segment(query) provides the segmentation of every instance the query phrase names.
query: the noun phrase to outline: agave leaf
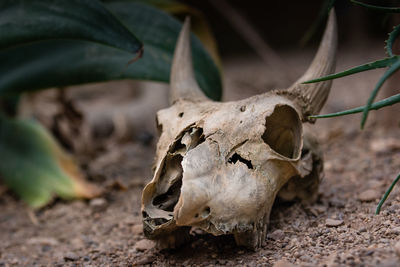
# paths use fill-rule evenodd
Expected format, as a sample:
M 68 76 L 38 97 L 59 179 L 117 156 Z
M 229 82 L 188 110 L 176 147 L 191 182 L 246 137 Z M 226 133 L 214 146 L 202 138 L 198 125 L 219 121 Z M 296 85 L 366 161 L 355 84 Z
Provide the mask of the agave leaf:
M 396 7 L 385 7 L 373 5 L 367 4 L 354 0 L 349 0 L 353 3 L 360 6 L 375 10 L 384 12 L 395 13 L 400 13 L 400 8 Z
M 398 56 L 393 56 L 391 57 L 364 64 L 344 71 L 337 73 L 329 75 L 315 79 L 303 82 L 303 84 L 313 83 L 318 82 L 335 79 L 351 75 L 357 73 L 374 69 L 380 68 L 384 68 L 390 66 L 394 63 L 400 60 Z
M 166 66 L 168 70 L 165 77 L 155 80 L 169 82 L 169 72 L 175 47 L 176 40 L 181 29 L 182 23 L 165 12 L 145 4 L 146 0 L 117 0 L 106 3 L 106 6 L 133 32 L 143 41 L 147 51 L 153 48 L 162 49 L 164 53 L 163 58 L 166 59 L 167 53 L 169 58 Z M 192 34 L 192 51 L 193 61 L 196 79 L 204 93 L 213 100 L 221 100 L 222 90 L 222 86 L 218 61 L 219 57 L 215 55 L 214 60 L 212 54 L 218 52 L 211 50 L 208 52 L 200 41 L 198 37 Z M 194 9 L 185 9 L 186 5 L 173 5 L 177 2 L 170 0 L 163 4 L 163 9 L 174 14 L 173 9 L 178 14 L 178 9 L 181 12 L 188 12 L 198 17 Z M 205 34 L 211 35 L 209 29 L 201 25 L 197 28 L 204 28 Z M 151 29 L 152 26 L 156 25 L 164 23 L 162 29 L 158 28 Z M 206 20 L 200 17 L 195 21 L 194 25 Z M 148 64 L 143 62 L 147 59 L 146 52 L 141 60 L 141 64 Z M 211 46 L 213 41 L 208 40 L 208 45 Z M 131 9 L 135 15 L 126 11 Z M 203 39 L 208 39 L 200 34 Z M 146 21 L 151 25 L 147 25 Z
M 379 214 L 382 206 L 386 200 L 393 189 L 396 183 L 398 183 L 400 180 L 400 174 L 399 174 L 389 187 L 380 201 L 377 206 L 375 214 Z
M 65 199 L 78 198 L 91 198 L 100 194 L 100 189 L 96 186 L 85 181 L 77 166 L 71 157 L 62 150 L 48 132 L 38 123 L 32 120 L 20 119 L 13 119 L 0 115 L 0 177 L 8 187 L 14 191 L 25 201 L 31 206 L 36 208 L 44 206 L 51 201 L 54 196 L 58 196 Z
M 133 64 L 127 65 L 127 63 L 132 56 L 129 52 L 94 43 L 76 41 L 54 40 L 15 47 L 0 52 L 0 94 L 7 92 L 21 92 L 52 87 L 60 87 L 77 84 L 122 79 L 138 79 L 168 82 L 171 64 L 175 43 L 182 24 L 168 14 L 153 7 L 139 3 L 117 0 L 105 4 L 110 11 L 132 32 L 144 43 L 145 51 L 142 58 Z M 196 79 L 204 92 L 212 99 L 220 100 L 222 92 L 222 86 L 219 69 L 214 62 L 197 37 L 192 36 L 192 49 Z
M 400 32 L 400 25 L 398 25 L 394 27 L 393 31 L 389 33 L 389 37 L 387 41 L 386 40 L 386 44 L 385 48 L 387 52 L 388 56 L 392 57 L 393 55 L 392 47 L 393 47 L 394 42 L 398 36 Z
M 363 116 L 361 122 L 361 128 L 363 128 L 365 124 L 366 120 L 368 116 L 369 110 L 379 90 L 387 79 L 399 69 L 400 69 L 400 60 L 399 60 L 392 65 L 391 65 L 389 69 L 385 72 L 379 80 L 374 89 L 371 93 L 366 106 L 365 107 L 363 112 Z
M 366 106 L 362 106 L 360 107 L 359 107 L 343 111 L 335 113 L 316 115 L 309 116 L 309 118 L 326 118 L 342 116 L 352 114 L 359 113 L 364 111 Z M 396 94 L 396 95 L 386 98 L 380 101 L 374 103 L 370 106 L 369 110 L 375 110 L 398 103 L 400 103 L 400 94 Z
M 28 43 L 46 40 L 63 39 L 82 40 L 95 42 L 121 49 L 133 53 L 139 52 L 142 47 L 141 42 L 124 26 L 106 9 L 102 3 L 96 0 L 29 0 L 2 0 L 0 3 L 0 33 L 1 31 L 0 46 L 1 50 L 20 45 L 24 45 Z

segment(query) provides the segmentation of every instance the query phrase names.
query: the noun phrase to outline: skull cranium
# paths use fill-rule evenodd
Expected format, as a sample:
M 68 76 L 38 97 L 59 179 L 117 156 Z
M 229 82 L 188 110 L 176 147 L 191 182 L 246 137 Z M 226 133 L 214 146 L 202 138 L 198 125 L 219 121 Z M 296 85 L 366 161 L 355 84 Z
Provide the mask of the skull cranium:
M 162 247 L 174 247 L 185 240 L 191 227 L 198 227 L 214 235 L 234 234 L 237 244 L 253 248 L 260 246 L 265 239 L 270 211 L 278 192 L 283 199 L 304 198 L 312 198 L 319 181 L 320 166 L 315 164 L 319 159 L 313 140 L 303 134 L 302 122 L 307 122 L 307 115 L 318 113 L 325 102 L 330 90 L 330 82 L 307 85 L 301 84 L 302 81 L 328 74 L 334 70 L 336 47 L 336 27 L 335 16 L 332 10 L 318 53 L 308 70 L 296 83 L 286 90 L 276 90 L 235 102 L 220 103 L 207 99 L 198 86 L 193 75 L 189 37 L 189 22 L 185 22 L 177 43 L 171 73 L 171 107 L 158 112 L 157 117 L 158 125 L 161 133 L 157 148 L 154 176 L 151 182 L 145 187 L 142 197 L 142 210 L 145 235 L 149 238 L 158 240 Z M 308 155 L 303 145 L 307 145 Z

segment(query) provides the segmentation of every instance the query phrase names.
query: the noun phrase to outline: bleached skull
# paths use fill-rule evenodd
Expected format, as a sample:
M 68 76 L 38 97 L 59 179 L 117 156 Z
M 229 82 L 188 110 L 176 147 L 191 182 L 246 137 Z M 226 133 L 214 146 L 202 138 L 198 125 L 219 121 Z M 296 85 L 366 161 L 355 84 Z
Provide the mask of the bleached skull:
M 174 247 L 185 240 L 191 227 L 197 227 L 215 235 L 234 234 L 237 244 L 253 248 L 260 246 L 265 239 L 271 208 L 278 193 L 285 199 L 303 198 L 310 199 L 314 197 L 318 185 L 321 166 L 315 142 L 303 134 L 302 122 L 307 121 L 307 115 L 319 113 L 330 91 L 330 82 L 324 82 L 308 85 L 301 84 L 302 81 L 328 74 L 334 70 L 336 47 L 336 27 L 335 16 L 332 10 L 318 53 L 308 70 L 296 83 L 286 90 L 277 90 L 238 101 L 222 103 L 208 100 L 198 87 L 193 75 L 189 37 L 189 21 L 185 22 L 176 46 L 171 75 L 171 107 L 158 112 L 157 119 L 160 132 L 153 179 L 144 189 L 142 197 L 142 208 L 144 231 L 148 238 L 158 240 L 161 247 Z

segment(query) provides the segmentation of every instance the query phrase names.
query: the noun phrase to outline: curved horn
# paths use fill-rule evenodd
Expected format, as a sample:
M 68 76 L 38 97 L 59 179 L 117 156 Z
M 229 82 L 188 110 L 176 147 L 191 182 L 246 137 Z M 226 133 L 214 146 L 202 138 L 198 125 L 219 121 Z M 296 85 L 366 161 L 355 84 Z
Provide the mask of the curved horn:
M 325 31 L 317 53 L 308 69 L 303 76 L 294 83 L 287 91 L 291 95 L 297 96 L 297 103 L 299 103 L 303 110 L 303 117 L 306 121 L 308 115 L 317 114 L 319 113 L 326 101 L 331 87 L 332 81 L 327 81 L 308 84 L 301 84 L 302 82 L 328 75 L 334 72 L 336 63 L 337 37 L 337 33 L 336 18 L 334 10 L 333 8 L 330 13 Z
M 206 101 L 207 97 L 203 93 L 197 83 L 194 74 L 193 70 L 191 50 L 190 39 L 190 18 L 187 17 L 184 23 L 181 31 L 179 35 L 175 49 L 172 65 L 170 79 L 170 103 L 172 104 L 179 99 L 186 99 L 192 101 Z

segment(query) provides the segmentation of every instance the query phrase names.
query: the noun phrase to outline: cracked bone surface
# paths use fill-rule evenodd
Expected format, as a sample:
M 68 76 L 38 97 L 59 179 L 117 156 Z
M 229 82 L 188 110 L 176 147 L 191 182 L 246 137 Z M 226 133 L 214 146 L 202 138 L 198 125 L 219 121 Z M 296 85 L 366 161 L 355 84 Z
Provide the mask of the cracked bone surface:
M 171 86 L 170 99 L 172 106 L 157 113 L 157 122 L 160 134 L 157 150 L 153 180 L 144 188 L 142 196 L 142 209 L 144 230 L 146 237 L 158 241 L 160 247 L 176 247 L 188 239 L 190 227 L 196 227 L 214 235 L 233 234 L 237 244 L 253 249 L 262 245 L 265 240 L 270 211 L 277 195 L 286 201 L 298 198 L 304 201 L 312 201 L 315 197 L 319 182 L 319 175 L 322 169 L 322 162 L 316 141 L 303 131 L 303 122 L 307 122 L 307 114 L 318 113 L 322 107 L 329 93 L 331 82 L 305 85 L 299 83 L 303 81 L 329 74 L 334 71 L 336 48 L 336 26 L 334 10 L 329 17 L 324 36 L 314 60 L 302 78 L 286 90 L 276 90 L 235 102 L 215 102 L 206 98 L 199 88 L 193 76 L 189 38 L 189 21 L 186 20 L 177 42 L 171 74 Z

